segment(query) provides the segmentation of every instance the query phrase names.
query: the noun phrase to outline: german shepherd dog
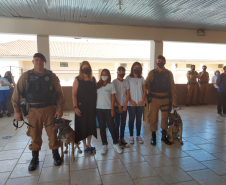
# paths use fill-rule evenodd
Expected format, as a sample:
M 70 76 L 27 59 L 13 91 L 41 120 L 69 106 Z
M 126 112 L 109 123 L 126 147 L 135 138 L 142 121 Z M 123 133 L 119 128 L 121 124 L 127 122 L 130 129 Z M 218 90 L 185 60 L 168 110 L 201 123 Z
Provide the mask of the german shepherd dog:
M 59 130 L 58 139 L 60 140 L 61 146 L 61 158 L 63 161 L 64 157 L 64 153 L 68 153 L 68 146 L 70 143 L 72 148 L 71 153 L 71 160 L 73 161 L 75 160 L 74 153 L 74 146 L 75 144 L 78 149 L 78 152 L 81 153 L 82 153 L 82 151 L 79 146 L 80 142 L 79 143 L 75 143 L 74 138 L 75 140 L 75 131 L 71 128 L 69 124 L 72 121 L 62 118 L 55 118 L 53 123 L 54 127 L 54 130 Z M 63 153 L 63 144 L 65 145 L 66 149 Z
M 182 138 L 183 124 L 182 120 L 180 116 L 177 112 L 175 109 L 173 113 L 169 113 L 168 120 L 169 118 L 168 126 L 169 124 L 168 132 L 167 130 L 168 136 L 169 139 L 170 137 L 170 141 L 171 143 L 175 142 L 173 140 L 174 138 L 178 138 L 179 135 L 180 137 L 180 144 L 183 144 Z

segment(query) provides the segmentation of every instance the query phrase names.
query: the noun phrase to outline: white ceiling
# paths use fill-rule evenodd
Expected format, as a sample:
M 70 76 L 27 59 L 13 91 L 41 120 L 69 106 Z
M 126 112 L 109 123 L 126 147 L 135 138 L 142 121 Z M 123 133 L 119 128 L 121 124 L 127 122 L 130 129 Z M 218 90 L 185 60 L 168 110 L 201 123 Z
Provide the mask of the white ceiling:
M 220 30 L 226 31 L 226 0 L 121 0 L 122 8 L 122 13 L 119 13 L 119 7 L 118 5 L 120 0 L 0 0 L 0 17 L 14 17 L 32 19 L 36 19 L 56 21 L 62 21 L 79 23 L 98 24 L 121 25 L 135 26 L 154 27 L 174 28 L 197 29 Z

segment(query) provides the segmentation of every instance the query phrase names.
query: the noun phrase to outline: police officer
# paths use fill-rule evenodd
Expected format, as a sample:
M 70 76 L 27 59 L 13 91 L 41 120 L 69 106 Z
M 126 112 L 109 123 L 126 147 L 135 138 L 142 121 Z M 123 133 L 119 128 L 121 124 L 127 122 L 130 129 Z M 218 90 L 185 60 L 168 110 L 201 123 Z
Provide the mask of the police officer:
M 209 74 L 206 70 L 207 68 L 204 64 L 202 67 L 203 71 L 199 73 L 200 76 L 199 81 L 199 104 L 202 105 L 207 105 L 207 93 L 209 78 Z
M 29 149 L 32 150 L 32 159 L 28 168 L 30 172 L 36 169 L 39 161 L 39 151 L 41 150 L 42 140 L 42 130 L 44 125 L 46 131 L 48 136 L 49 142 L 49 147 L 52 151 L 53 155 L 54 163 L 56 166 L 61 165 L 61 159 L 58 150 L 60 143 L 57 138 L 57 132 L 53 130 L 53 125 L 50 124 L 53 123 L 54 117 L 62 117 L 63 113 L 64 98 L 62 89 L 60 85 L 58 77 L 50 71 L 44 68 L 47 61 L 43 54 L 37 52 L 33 57 L 34 68 L 22 74 L 18 81 L 17 85 L 14 90 L 12 97 L 12 102 L 14 109 L 14 116 L 16 121 L 22 121 L 23 117 L 20 108 L 20 95 L 25 98 L 28 106 L 28 122 L 33 127 L 28 127 L 27 135 L 31 137 L 31 144 L 29 145 Z
M 186 98 L 186 106 L 190 106 L 190 102 L 192 98 L 192 105 L 197 105 L 196 102 L 197 97 L 197 93 L 198 87 L 197 78 L 199 78 L 199 74 L 195 71 L 195 65 L 191 65 L 191 70 L 187 72 L 187 77 L 188 81 L 187 86 L 188 90 Z
M 162 119 L 161 120 L 162 136 L 161 140 L 166 144 L 169 145 L 171 144 L 169 140 L 167 139 L 166 134 L 168 127 L 168 112 L 172 111 L 171 110 L 171 107 L 176 107 L 176 89 L 174 81 L 172 72 L 171 72 L 164 67 L 164 66 L 166 62 L 165 57 L 161 55 L 159 55 L 156 62 L 158 67 L 155 69 L 149 72 L 148 76 L 146 80 L 146 89 L 148 90 L 149 94 L 149 101 L 151 98 L 151 103 L 149 105 L 149 110 L 150 128 L 152 135 L 151 143 L 152 145 L 156 145 L 156 132 L 158 128 L 158 114 L 160 109 L 161 111 L 161 115 Z

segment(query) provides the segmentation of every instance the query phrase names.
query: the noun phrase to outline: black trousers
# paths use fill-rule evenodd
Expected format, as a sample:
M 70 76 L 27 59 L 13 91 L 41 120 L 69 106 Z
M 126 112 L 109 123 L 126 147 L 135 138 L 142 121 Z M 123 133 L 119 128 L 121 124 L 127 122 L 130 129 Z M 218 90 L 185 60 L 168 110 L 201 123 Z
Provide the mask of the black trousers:
M 118 144 L 118 140 L 116 132 L 116 130 L 114 122 L 114 117 L 111 117 L 111 109 L 96 109 L 96 113 L 99 124 L 100 129 L 100 133 L 103 146 L 104 145 L 108 145 L 106 133 L 106 122 L 112 137 L 113 141 L 114 144 Z
M 223 114 L 226 114 L 226 92 L 218 92 L 218 100 L 216 101 L 218 101 L 217 105 L 218 113 L 222 113 L 222 106 L 223 108 Z
M 115 126 L 118 140 L 119 139 L 120 139 L 124 138 L 124 134 L 125 128 L 126 123 L 127 111 L 122 111 L 124 112 L 120 113 L 117 112 L 118 108 L 119 107 L 115 106 Z M 120 130 L 120 134 L 119 135 L 119 130 Z M 123 109 L 123 106 L 122 107 Z M 120 126 L 120 129 L 119 128 Z

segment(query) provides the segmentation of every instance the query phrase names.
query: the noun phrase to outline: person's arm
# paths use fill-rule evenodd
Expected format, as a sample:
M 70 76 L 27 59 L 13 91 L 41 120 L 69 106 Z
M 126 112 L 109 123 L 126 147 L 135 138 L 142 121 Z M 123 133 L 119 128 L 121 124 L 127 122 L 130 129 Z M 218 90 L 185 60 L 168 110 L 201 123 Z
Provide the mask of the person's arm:
M 127 109 L 128 102 L 130 98 L 130 90 L 128 88 L 126 91 L 126 101 L 123 107 L 123 111 L 126 111 Z
M 11 86 L 9 87 L 13 86 L 10 84 L 6 84 L 2 81 L 0 81 L 0 85 L 3 86 Z
M 57 108 L 56 106 L 57 110 L 56 113 L 54 117 L 62 117 L 63 115 L 63 109 L 65 101 L 63 92 L 62 88 L 60 84 L 60 82 L 58 78 L 54 73 L 53 75 L 54 79 L 55 89 L 58 94 L 57 101 Z
M 171 88 L 172 100 L 172 107 L 176 107 L 177 105 L 177 98 L 176 85 L 175 85 L 173 76 L 172 72 L 168 72 L 170 73 L 170 84 Z
M 112 82 L 111 96 L 111 116 L 114 117 L 115 115 L 115 108 L 114 110 L 115 106 L 115 98 L 116 100 L 115 95 L 116 92 L 114 84 Z
M 14 86 L 15 88 L 16 84 L 14 80 L 14 76 L 11 76 L 13 86 Z
M 148 74 L 148 75 L 145 81 L 145 86 L 147 91 L 150 92 L 150 85 L 152 73 L 152 72 L 151 70 Z
M 145 102 L 146 92 L 146 88 L 144 79 L 143 78 L 142 90 L 143 92 L 142 99 L 138 104 L 138 106 L 143 106 L 144 102 Z
M 77 116 L 81 116 L 81 112 L 77 106 L 78 106 L 77 103 L 77 92 L 79 83 L 78 82 L 77 78 L 75 78 L 72 89 L 72 95 L 73 105 L 75 112 L 75 113 Z

